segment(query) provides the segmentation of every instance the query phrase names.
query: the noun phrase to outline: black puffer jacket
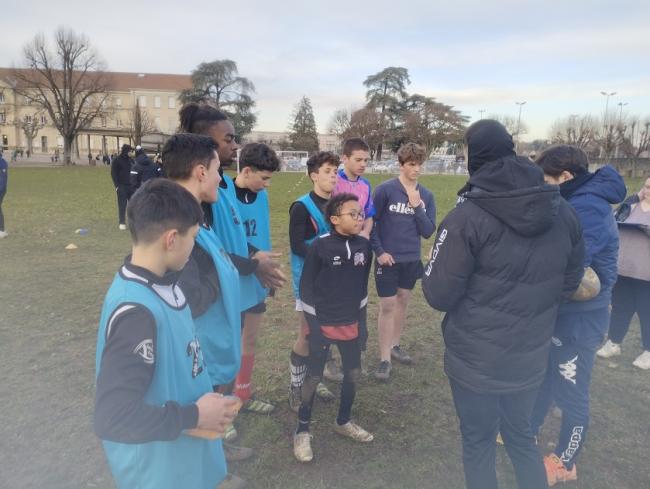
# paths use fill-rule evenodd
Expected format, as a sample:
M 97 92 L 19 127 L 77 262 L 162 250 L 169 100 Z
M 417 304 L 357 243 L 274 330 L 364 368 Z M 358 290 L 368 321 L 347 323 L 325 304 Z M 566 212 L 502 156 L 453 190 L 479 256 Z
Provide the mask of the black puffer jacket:
M 432 307 L 447 312 L 443 322 L 443 332 L 445 344 L 445 370 L 448 376 L 467 388 L 480 393 L 509 393 L 536 387 L 542 382 L 548 360 L 548 352 L 559 303 L 572 294 L 579 284 L 583 271 L 584 246 L 580 225 L 574 210 L 561 198 L 557 187 L 544 184 L 542 171 L 525 158 L 510 156 L 485 164 L 471 175 L 467 192 L 463 193 L 459 203 L 441 223 L 422 284 L 426 299 Z

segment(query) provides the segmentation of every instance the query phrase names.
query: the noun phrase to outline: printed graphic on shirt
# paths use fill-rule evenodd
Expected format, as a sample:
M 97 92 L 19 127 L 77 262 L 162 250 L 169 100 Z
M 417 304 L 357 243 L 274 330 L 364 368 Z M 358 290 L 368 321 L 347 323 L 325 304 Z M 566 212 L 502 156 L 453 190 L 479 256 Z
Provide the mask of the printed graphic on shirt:
M 567 448 L 561 455 L 560 459 L 564 462 L 570 462 L 572 458 L 580 446 L 582 439 L 583 426 L 575 426 L 572 431 L 572 433 L 569 444 Z
M 133 353 L 141 356 L 146 364 L 154 364 L 154 356 L 153 339 L 146 339 L 141 342 L 134 348 Z
M 233 206 L 231 204 L 230 208 L 232 216 L 233 222 L 235 225 L 239 225 L 240 223 L 235 210 Z
M 365 254 L 362 252 L 356 252 L 354 256 L 354 266 L 365 266 L 366 261 Z
M 341 257 L 337 255 L 333 257 L 332 265 L 335 266 L 339 266 L 342 264 L 341 259 Z
M 413 207 L 408 203 L 402 202 L 397 202 L 399 203 L 389 205 L 389 211 L 395 213 L 407 215 L 414 215 L 415 211 Z M 424 209 L 424 204 L 422 204 L 422 205 Z
M 253 237 L 257 236 L 257 224 L 255 219 L 249 219 L 244 221 L 244 224 L 246 232 L 246 236 L 249 237 Z
M 192 374 L 192 378 L 196 378 L 203 370 L 202 361 L 201 350 L 200 345 L 197 339 L 195 339 L 188 343 L 186 353 L 187 351 L 187 356 L 193 356 Z
M 559 365 L 559 371 L 563 378 L 575 385 L 576 383 L 576 371 L 577 369 L 576 362 L 578 358 L 578 354 L 573 359 L 569 360 L 565 363 Z
M 424 273 L 427 277 L 431 275 L 432 268 L 441 249 L 441 248 L 445 241 L 448 233 L 446 228 L 441 231 L 437 241 L 433 248 L 432 247 L 431 253 L 430 260 Z

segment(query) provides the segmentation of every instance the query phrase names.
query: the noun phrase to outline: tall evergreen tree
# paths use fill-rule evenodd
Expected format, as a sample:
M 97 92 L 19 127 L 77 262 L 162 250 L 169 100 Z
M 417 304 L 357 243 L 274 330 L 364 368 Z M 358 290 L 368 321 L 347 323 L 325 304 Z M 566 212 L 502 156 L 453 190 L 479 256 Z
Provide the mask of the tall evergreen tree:
M 368 90 L 366 94 L 367 106 L 378 111 L 380 115 L 380 140 L 377 146 L 376 153 L 376 159 L 380 160 L 382 156 L 383 143 L 393 125 L 393 116 L 399 109 L 400 102 L 407 98 L 406 85 L 410 84 L 410 80 L 407 68 L 397 67 L 388 67 L 373 75 L 368 76 L 364 83 Z
M 318 135 L 312 107 L 308 97 L 304 96 L 297 105 L 291 118 L 289 139 L 290 139 L 293 150 L 308 151 L 310 154 L 319 151 Z
M 248 79 L 238 75 L 238 70 L 236 62 L 227 59 L 201 63 L 191 74 L 193 88 L 182 91 L 180 98 L 183 103 L 192 102 L 208 102 L 226 113 L 233 124 L 238 135 L 242 136 L 250 133 L 256 122 L 257 118 L 254 112 L 255 102 L 252 97 L 255 91 L 253 83 Z

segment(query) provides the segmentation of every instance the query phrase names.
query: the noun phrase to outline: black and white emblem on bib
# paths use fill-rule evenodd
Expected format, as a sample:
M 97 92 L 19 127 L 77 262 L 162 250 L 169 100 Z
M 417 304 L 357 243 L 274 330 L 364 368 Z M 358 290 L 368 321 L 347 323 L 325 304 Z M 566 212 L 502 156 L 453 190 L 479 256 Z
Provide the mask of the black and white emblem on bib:
M 145 339 L 137 345 L 132 352 L 142 357 L 145 363 L 150 364 L 154 364 L 154 356 L 153 339 Z
M 197 339 L 195 339 L 188 343 L 187 350 L 187 356 L 193 356 L 192 371 L 192 378 L 196 378 L 203 370 L 200 349 L 201 351 L 200 345 Z

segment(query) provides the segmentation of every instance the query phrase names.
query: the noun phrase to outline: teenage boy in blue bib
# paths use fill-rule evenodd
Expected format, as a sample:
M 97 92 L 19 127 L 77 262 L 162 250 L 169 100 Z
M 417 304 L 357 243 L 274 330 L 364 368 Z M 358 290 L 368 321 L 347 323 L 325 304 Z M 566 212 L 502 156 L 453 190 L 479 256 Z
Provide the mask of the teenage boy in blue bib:
M 318 152 L 310 157 L 307 162 L 307 173 L 313 184 L 313 190 L 297 199 L 290 207 L 289 232 L 291 252 L 291 262 L 293 289 L 296 300 L 296 309 L 299 323 L 298 336 L 293 346 L 290 357 L 290 371 L 291 379 L 289 393 L 289 405 L 293 411 L 298 412 L 301 401 L 300 391 L 306 375 L 309 350 L 309 345 L 306 339 L 308 328 L 302 309 L 299 290 L 299 284 L 309 244 L 320 235 L 329 232 L 329 226 L 324 216 L 324 209 L 336 185 L 337 171 L 340 161 L 339 157 L 331 152 Z M 318 383 L 316 394 L 324 400 L 332 400 L 334 396 L 323 383 Z
M 239 161 L 240 171 L 234 182 L 238 208 L 249 244 L 256 249 L 268 252 L 271 251 L 270 220 L 270 212 L 267 188 L 270 183 L 273 173 L 279 170 L 281 164 L 274 151 L 265 144 L 252 143 L 245 146 L 241 151 Z M 265 301 L 270 291 L 255 277 L 255 305 L 244 312 L 242 335 L 242 363 L 235 382 L 234 395 L 240 398 L 249 411 L 267 414 L 275 408 L 271 403 L 252 397 L 251 379 L 254 365 L 256 337 L 266 309 Z
M 414 143 L 406 143 L 397 152 L 400 169 L 400 175 L 377 186 L 373 198 L 376 210 L 374 227 L 370 239 L 376 257 L 375 270 L 375 281 L 380 303 L 378 322 L 378 332 L 380 355 L 380 362 L 375 373 L 377 380 L 389 381 L 392 368 L 391 358 L 403 364 L 412 364 L 412 358 L 400 345 L 401 335 L 405 327 L 409 300 L 416 281 L 421 278 L 423 270 L 421 259 L 421 237 L 428 239 L 434 233 L 436 210 L 432 192 L 420 185 L 418 181 L 426 154 L 423 147 Z
M 119 488 L 159 489 L 185 487 L 213 489 L 226 477 L 226 466 L 220 441 L 191 436 L 185 431 L 196 428 L 222 433 L 236 415 L 238 401 L 214 393 L 188 303 L 183 292 L 177 284 L 178 274 L 188 261 L 202 220 L 202 212 L 196 197 L 176 183 L 159 179 L 147 183 L 133 196 L 128 205 L 128 224 L 133 242 L 132 254 L 126 258 L 107 293 L 102 310 L 97 340 L 96 366 L 97 382 L 94 421 L 95 432 L 102 440 L 112 474 Z M 216 156 L 213 149 L 197 156 L 207 167 Z

